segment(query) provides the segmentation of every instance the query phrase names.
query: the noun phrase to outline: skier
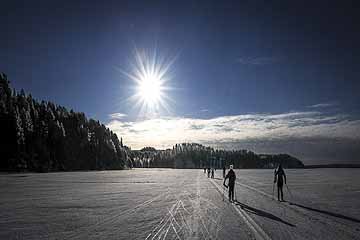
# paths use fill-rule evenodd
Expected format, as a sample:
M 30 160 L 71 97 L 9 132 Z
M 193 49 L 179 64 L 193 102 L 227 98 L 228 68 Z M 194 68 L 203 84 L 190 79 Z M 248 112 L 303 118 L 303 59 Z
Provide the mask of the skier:
M 281 164 L 280 163 L 278 167 L 275 171 L 274 176 L 274 183 L 278 182 L 277 183 L 278 201 L 284 201 L 283 194 L 283 183 L 285 182 L 286 185 L 286 176 Z M 280 197 L 281 194 L 281 199 Z
M 210 176 L 210 168 L 207 169 L 208 179 Z
M 204 168 L 204 173 L 206 173 L 206 168 Z
M 211 178 L 214 178 L 214 168 L 212 168 L 211 171 Z
M 226 174 L 226 167 L 224 165 L 223 170 L 223 178 L 225 178 Z
M 235 201 L 234 198 L 234 191 L 236 176 L 235 172 L 233 170 L 233 165 L 230 165 L 230 169 L 224 179 L 223 185 L 227 188 L 229 187 L 229 201 L 231 202 Z M 226 179 L 230 179 L 228 181 L 228 185 L 225 184 Z

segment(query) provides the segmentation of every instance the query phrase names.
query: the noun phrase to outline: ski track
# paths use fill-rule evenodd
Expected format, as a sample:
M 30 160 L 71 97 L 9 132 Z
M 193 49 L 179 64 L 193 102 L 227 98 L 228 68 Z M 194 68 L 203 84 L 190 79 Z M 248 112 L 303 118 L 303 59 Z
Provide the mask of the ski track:
M 302 209 L 293 205 L 291 205 L 287 202 L 284 202 L 278 203 L 273 196 L 251 186 L 236 181 L 236 184 L 261 194 L 262 195 L 274 201 L 278 204 L 278 207 L 283 209 L 283 213 L 285 213 L 285 208 L 289 209 L 298 214 L 299 214 L 304 217 L 308 220 L 315 222 L 317 224 L 321 223 L 322 225 L 327 226 L 327 229 L 331 230 L 332 232 L 334 227 L 339 228 L 336 224 L 341 224 L 341 227 L 345 227 L 346 229 L 341 228 L 341 232 L 345 233 L 345 230 L 349 238 L 353 238 L 354 236 L 353 232 L 348 228 L 352 229 L 354 227 L 343 221 L 340 221 L 333 217 L 327 216 L 324 215 L 320 213 L 316 214 L 316 216 L 312 215 L 311 215 L 304 209 Z M 286 185 L 286 192 L 287 190 L 292 200 L 292 202 L 294 202 L 293 197 Z M 334 234 L 338 235 L 340 234 L 336 233 Z M 296 220 L 299 221 L 299 219 Z
M 196 234 L 199 230 L 199 226 L 197 229 L 192 229 L 187 223 L 186 218 L 190 215 L 198 214 L 195 217 L 200 224 L 200 232 L 205 239 L 216 239 L 218 231 L 222 229 L 222 227 L 219 223 L 219 217 L 216 221 L 214 218 L 207 218 L 206 221 L 199 212 L 200 208 L 199 206 L 200 202 L 206 205 L 205 208 L 217 209 L 220 208 L 210 200 L 202 197 L 197 189 L 196 198 L 191 198 L 192 194 L 185 190 L 176 197 L 181 198 L 182 196 L 186 196 L 188 202 L 194 207 L 191 213 L 185 206 L 183 200 L 179 199 L 175 202 L 170 210 L 169 210 L 167 215 L 162 218 L 160 224 L 167 218 L 167 219 L 156 233 L 157 227 L 151 232 L 155 231 L 155 236 L 159 236 L 159 238 L 165 239 L 169 236 L 170 232 L 178 239 L 188 239 L 195 231 Z M 257 240 L 258 239 L 270 240 L 272 239 L 258 223 L 241 207 L 235 204 L 231 204 L 236 213 L 238 214 L 247 225 Z M 285 208 L 293 210 L 297 215 L 300 214 L 308 220 L 311 220 L 315 218 L 295 207 L 284 203 L 279 204 L 273 201 L 282 212 L 282 217 L 285 216 Z M 272 196 L 260 190 L 245 184 L 237 182 L 238 185 L 256 192 L 264 196 L 273 200 Z M 285 239 L 291 236 L 295 237 L 294 233 L 285 228 L 281 228 L 281 223 L 274 223 L 282 229 L 280 238 Z M 209 180 L 216 188 L 221 195 L 223 194 L 220 186 L 212 179 Z M 211 222 L 216 228 L 215 234 L 206 226 Z M 303 233 L 305 238 L 314 238 L 314 234 Z M 326 225 L 331 225 L 325 221 L 321 221 L 321 224 Z M 154 233 L 150 233 L 146 239 L 148 239 Z M 179 216 L 179 222 L 177 221 L 176 216 Z M 199 182 L 197 180 L 197 187 L 199 186 Z M 317 217 L 315 221 L 319 221 Z M 185 237 L 181 238 L 180 235 Z M 198 202 L 198 206 L 194 206 L 197 204 Z M 150 239 L 155 239 L 154 237 Z
M 75 232 L 74 232 L 69 236 L 65 239 L 82 239 L 85 237 L 90 235 L 90 232 L 93 232 L 97 230 L 97 228 L 103 227 L 107 225 L 112 225 L 126 217 L 130 216 L 140 210 L 146 207 L 158 199 L 159 199 L 165 195 L 165 199 L 169 199 L 167 198 L 172 197 L 178 198 L 179 195 L 184 193 L 176 194 L 170 194 L 171 190 L 167 187 L 167 191 L 138 205 L 131 209 L 126 210 L 118 213 L 116 213 L 92 225 L 91 226 L 91 230 L 89 230 L 88 226 L 83 227 L 85 228 L 80 228 Z M 97 234 L 97 238 L 100 239 L 105 237 L 106 232 L 101 232 Z M 120 229 L 115 229 L 112 234 L 115 234 L 120 231 L 122 230 Z M 180 185 L 184 185 L 185 180 L 183 180 L 180 184 Z M 173 189 L 172 192 L 176 192 L 176 189 Z M 176 206 L 176 203 L 173 205 Z M 169 225 L 170 227 L 170 222 Z M 165 239 L 166 235 L 164 238 Z
M 175 201 L 166 214 L 159 221 L 147 235 L 146 240 L 161 239 L 198 239 L 202 237 L 204 239 L 218 239 L 218 234 L 221 229 L 223 229 L 220 222 L 222 217 L 222 212 L 220 208 L 209 199 L 205 198 L 201 195 L 200 184 L 200 174 L 198 174 L 196 181 L 196 189 L 195 193 L 191 193 L 185 190 L 178 194 Z M 212 216 L 204 217 L 205 212 L 212 214 Z M 210 208 L 212 210 L 208 212 Z
M 224 202 L 224 194 L 229 192 L 220 184 L 219 173 L 215 173 L 216 179 L 211 179 L 199 171 L 190 178 L 175 181 L 176 185 L 169 185 L 161 192 L 129 209 L 122 211 L 113 210 L 107 215 L 103 214 L 90 224 L 84 224 L 71 232 L 64 232 L 55 239 L 105 239 L 116 236 L 122 236 L 123 228 L 114 226 L 119 225 L 140 211 L 152 208 L 153 203 L 156 207 L 164 206 L 158 218 L 145 219 L 145 229 L 143 239 L 147 240 L 174 239 L 182 240 L 189 239 L 197 239 L 242 238 L 230 231 L 226 221 L 242 223 L 246 234 L 245 238 L 262 240 L 281 239 L 360 239 L 359 230 L 360 223 L 355 223 L 319 212 L 315 212 L 292 204 L 303 204 L 296 200 L 286 184 L 284 191 L 288 193 L 291 202 L 279 202 L 270 194 L 261 189 L 256 188 L 266 185 L 262 183 L 252 186 L 236 180 L 235 199 L 237 190 L 242 202 L 234 203 Z M 102 199 L 102 195 L 94 195 L 87 197 L 85 202 Z M 51 230 L 44 230 L 42 234 L 44 238 L 51 238 Z M 24 208 L 24 212 L 33 212 L 27 208 Z M 257 181 L 249 181 L 251 185 Z M 109 233 L 108 227 L 113 228 Z M 19 227 L 14 229 L 28 229 Z M 139 240 L 140 235 L 136 235 Z
M 142 203 L 138 205 L 133 208 L 120 212 L 114 214 L 100 221 L 99 221 L 91 226 L 92 231 L 95 231 L 95 228 L 105 226 L 103 225 L 111 224 L 115 223 L 119 218 L 123 218 L 136 212 L 145 207 L 169 192 L 169 188 L 166 192 L 161 194 Z M 80 228 L 75 232 L 71 233 L 70 236 L 66 237 L 66 239 L 74 239 L 83 238 L 84 236 L 85 235 L 89 235 L 89 230 L 88 226 L 84 226 L 86 227 Z M 99 237 L 101 236 L 100 234 Z
M 300 233 L 292 231 L 291 232 L 287 229 L 279 225 L 280 223 L 277 224 L 281 230 L 281 239 L 288 239 L 290 235 L 293 238 L 299 238 L 303 239 L 305 236 L 310 239 L 315 239 L 319 237 L 318 235 L 323 236 L 328 235 L 329 231 L 333 233 L 332 237 L 333 236 L 338 236 L 334 239 L 339 239 L 344 237 L 343 234 L 344 234 L 350 239 L 359 239 L 359 237 L 355 235 L 351 229 L 353 229 L 354 225 L 352 226 L 329 216 L 325 216 L 321 213 L 317 213 L 316 216 L 310 214 L 305 210 L 292 205 L 290 205 L 286 202 L 278 203 L 274 198 L 274 197 L 268 194 L 263 191 L 243 183 L 236 181 L 236 186 L 241 186 L 245 188 L 256 192 L 272 200 L 273 203 L 277 204 L 277 207 L 283 211 L 282 218 L 285 214 L 285 209 L 291 209 L 295 214 L 303 216 L 300 218 L 293 219 L 298 222 L 301 218 L 305 222 L 311 221 L 313 225 L 312 229 L 316 229 L 314 226 L 317 225 L 322 225 L 315 231 L 309 231 L 306 229 L 301 229 L 305 231 Z M 217 185 L 217 187 L 221 195 L 222 194 L 221 187 Z M 293 199 L 292 194 L 287 190 Z M 214 180 L 210 180 L 215 184 Z M 239 214 L 243 213 L 240 210 Z M 339 223 L 342 226 L 338 226 Z
M 271 240 L 271 239 L 259 225 L 243 210 L 241 208 L 234 204 L 231 204 L 235 210 L 248 226 L 253 233 L 256 239 L 263 240 Z M 223 192 L 220 186 L 212 179 L 210 179 L 211 182 L 216 188 L 219 192 L 221 194 L 223 194 Z

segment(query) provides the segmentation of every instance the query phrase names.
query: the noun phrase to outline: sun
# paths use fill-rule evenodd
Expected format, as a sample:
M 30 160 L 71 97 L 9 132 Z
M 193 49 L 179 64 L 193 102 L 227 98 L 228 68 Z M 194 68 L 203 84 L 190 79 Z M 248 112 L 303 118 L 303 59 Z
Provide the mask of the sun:
M 162 101 L 162 92 L 163 88 L 161 78 L 155 74 L 146 74 L 146 75 L 142 77 L 138 83 L 137 90 L 137 95 L 140 97 L 142 101 L 148 105 L 152 105 L 153 106 L 159 104 L 160 101 Z
M 150 115 L 152 116 L 160 114 L 162 112 L 170 112 L 169 103 L 171 100 L 168 93 L 172 88 L 168 86 L 171 78 L 170 73 L 170 69 L 176 58 L 168 59 L 162 57 L 155 51 L 148 51 L 135 49 L 134 59 L 136 60 L 132 64 L 132 69 L 131 73 L 123 72 L 126 76 L 133 80 L 135 84 L 134 88 L 134 92 L 130 99 L 136 104 L 133 106 L 140 109 L 140 115 Z

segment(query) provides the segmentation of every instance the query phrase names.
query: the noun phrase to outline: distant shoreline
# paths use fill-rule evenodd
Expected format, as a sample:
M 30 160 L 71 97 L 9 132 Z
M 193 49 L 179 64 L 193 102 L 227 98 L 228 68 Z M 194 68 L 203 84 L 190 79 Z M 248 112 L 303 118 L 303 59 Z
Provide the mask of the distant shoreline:
M 360 168 L 360 164 L 319 164 L 317 165 L 305 165 L 304 167 L 305 169 L 322 168 Z
M 121 169 L 123 170 L 115 169 L 94 170 L 79 170 L 59 171 L 40 172 L 32 171 L 12 171 L 0 170 L 0 175 L 8 175 L 19 174 L 38 173 L 56 173 L 77 172 L 91 172 L 112 171 L 122 171 L 126 170 L 145 169 L 184 169 L 182 170 L 189 169 L 204 169 L 202 168 L 170 168 L 162 167 L 164 168 L 159 167 L 156 167 L 152 168 L 143 168 Z M 309 169 L 330 168 L 360 168 L 360 164 L 319 164 L 317 165 L 306 165 L 302 168 L 286 168 L 289 169 Z M 266 170 L 271 169 L 273 168 L 237 168 L 235 169 L 246 170 L 257 169 L 262 170 L 260 169 Z

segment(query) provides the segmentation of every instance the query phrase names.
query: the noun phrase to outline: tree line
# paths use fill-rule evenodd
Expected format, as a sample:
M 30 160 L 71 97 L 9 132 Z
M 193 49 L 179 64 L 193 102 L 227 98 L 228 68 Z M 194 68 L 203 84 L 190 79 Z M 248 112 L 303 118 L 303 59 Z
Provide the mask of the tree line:
M 224 166 L 229 167 L 230 163 L 236 168 L 272 168 L 277 167 L 281 162 L 284 168 L 304 168 L 304 164 L 298 159 L 287 154 L 257 154 L 248 150 L 221 150 L 195 143 L 183 143 L 181 144 L 177 144 L 171 149 L 163 150 L 159 150 L 149 147 L 144 148 L 138 151 L 131 151 L 134 167 L 183 168 L 209 168 L 207 167 L 221 168 Z
M 91 119 L 87 119 L 84 113 L 69 111 L 64 107 L 60 106 L 48 101 L 37 101 L 29 94 L 25 94 L 24 90 L 17 92 L 11 89 L 6 74 L 0 74 L 0 170 L 5 171 L 20 171 L 24 170 L 41 172 L 56 171 L 81 170 L 122 169 L 132 166 L 130 156 L 130 148 L 124 146 L 121 139 L 119 140 L 116 134 L 111 131 L 98 121 Z

